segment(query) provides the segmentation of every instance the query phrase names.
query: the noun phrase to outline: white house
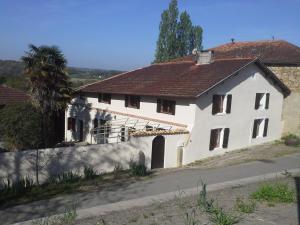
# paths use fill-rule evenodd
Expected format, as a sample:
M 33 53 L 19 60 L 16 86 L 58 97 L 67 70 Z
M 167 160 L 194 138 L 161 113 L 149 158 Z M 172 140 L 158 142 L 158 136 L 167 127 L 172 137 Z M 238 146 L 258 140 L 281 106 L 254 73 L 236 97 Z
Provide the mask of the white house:
M 107 144 L 131 141 L 133 139 L 145 137 L 152 142 L 151 148 L 147 149 L 137 144 L 135 148 L 146 149 L 145 154 L 151 162 L 148 166 L 152 168 L 163 167 L 173 167 L 218 154 L 222 154 L 228 151 L 275 140 L 280 138 L 283 126 L 282 118 L 282 108 L 283 100 L 291 91 L 257 58 L 238 58 L 214 59 L 212 50 L 200 53 L 193 59 L 151 65 L 147 67 L 128 72 L 85 86 L 80 89 L 67 109 L 65 123 L 65 141 L 81 141 L 91 143 Z

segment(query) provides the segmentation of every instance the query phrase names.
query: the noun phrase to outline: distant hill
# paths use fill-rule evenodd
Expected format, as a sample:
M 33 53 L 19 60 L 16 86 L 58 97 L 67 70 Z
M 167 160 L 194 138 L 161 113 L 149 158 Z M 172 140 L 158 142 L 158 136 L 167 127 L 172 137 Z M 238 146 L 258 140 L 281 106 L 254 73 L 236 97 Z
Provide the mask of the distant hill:
M 68 72 L 71 78 L 94 79 L 103 79 L 113 75 L 115 75 L 123 72 L 124 71 L 112 70 L 98 69 L 82 68 L 72 67 L 68 67 Z M 13 60 L 1 60 L 0 58 L 0 77 L 14 77 L 21 76 L 23 73 L 24 66 L 22 62 Z

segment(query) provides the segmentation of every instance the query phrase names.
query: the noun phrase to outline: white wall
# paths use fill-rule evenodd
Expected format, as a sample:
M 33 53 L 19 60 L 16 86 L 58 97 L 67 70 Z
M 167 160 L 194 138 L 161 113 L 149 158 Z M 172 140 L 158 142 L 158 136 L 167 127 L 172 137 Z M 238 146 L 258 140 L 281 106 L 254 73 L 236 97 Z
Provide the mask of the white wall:
M 263 72 L 255 65 L 250 65 L 243 70 L 237 75 L 229 79 L 222 84 L 213 89 L 206 94 L 202 95 L 197 101 L 195 125 L 191 133 L 190 141 L 184 150 L 183 163 L 185 164 L 207 157 L 212 156 L 236 149 L 243 148 L 248 146 L 270 141 L 275 140 L 281 137 L 282 127 L 282 123 L 281 116 L 282 112 L 283 96 L 281 92 L 273 85 L 271 81 L 266 80 L 263 76 Z M 223 149 L 209 150 L 210 131 L 215 128 L 230 128 L 229 143 L 227 149 Z M 224 115 L 212 115 L 212 98 L 213 94 L 225 94 L 223 93 L 232 94 L 232 100 L 231 113 Z M 267 137 L 252 139 L 252 131 L 254 119 L 260 118 L 269 118 L 269 125 Z M 255 110 L 254 107 L 256 93 L 270 93 L 269 110 Z
M 128 142 L 107 144 L 69 147 L 48 149 L 43 149 L 39 150 L 39 160 L 36 161 L 37 154 L 36 150 L 31 150 L 16 152 L 6 152 L 0 153 L 0 180 L 7 178 L 16 180 L 29 175 L 33 179 L 35 178 L 36 162 L 38 162 L 40 169 L 40 183 L 44 181 L 50 176 L 70 171 L 77 172 L 82 174 L 84 166 L 90 166 L 99 172 L 108 172 L 113 171 L 115 165 L 120 164 L 125 169 L 129 167 L 129 163 L 131 159 L 144 163 L 150 170 L 151 166 L 152 142 L 155 136 L 150 136 L 146 137 L 131 137 Z M 177 146 L 180 145 L 185 137 L 184 135 L 164 135 L 165 141 L 165 155 L 164 166 L 165 168 L 177 166 Z

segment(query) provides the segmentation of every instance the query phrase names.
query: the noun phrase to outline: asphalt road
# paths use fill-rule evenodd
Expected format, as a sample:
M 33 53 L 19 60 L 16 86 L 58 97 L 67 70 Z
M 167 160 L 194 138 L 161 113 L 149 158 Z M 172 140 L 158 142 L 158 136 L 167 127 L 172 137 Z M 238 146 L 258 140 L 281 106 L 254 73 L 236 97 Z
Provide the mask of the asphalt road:
M 214 184 L 248 177 L 257 176 L 263 174 L 278 172 L 286 170 L 300 168 L 300 154 L 295 154 L 271 160 L 257 161 L 228 167 L 213 169 L 186 169 L 162 174 L 140 182 L 111 187 L 98 192 L 81 193 L 70 195 L 66 195 L 47 200 L 38 201 L 5 209 L 6 210 L 0 210 L 1 225 L 9 224 L 47 216 L 55 214 L 63 213 L 66 207 L 69 207 L 76 202 L 78 209 L 90 208 L 91 207 L 126 200 L 164 193 L 189 188 L 197 187 L 197 186 L 201 180 L 207 184 Z

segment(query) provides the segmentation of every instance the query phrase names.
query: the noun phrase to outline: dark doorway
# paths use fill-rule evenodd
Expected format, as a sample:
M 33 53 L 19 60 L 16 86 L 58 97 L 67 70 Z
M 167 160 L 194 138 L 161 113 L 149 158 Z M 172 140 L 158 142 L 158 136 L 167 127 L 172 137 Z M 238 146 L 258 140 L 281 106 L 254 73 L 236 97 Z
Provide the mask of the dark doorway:
M 164 166 L 164 158 L 165 142 L 165 138 L 162 136 L 158 136 L 154 138 L 152 144 L 152 152 L 151 165 L 151 169 L 159 168 L 163 168 Z
M 83 140 L 83 120 L 79 120 L 79 142 L 82 142 Z

